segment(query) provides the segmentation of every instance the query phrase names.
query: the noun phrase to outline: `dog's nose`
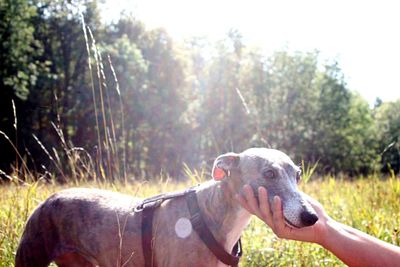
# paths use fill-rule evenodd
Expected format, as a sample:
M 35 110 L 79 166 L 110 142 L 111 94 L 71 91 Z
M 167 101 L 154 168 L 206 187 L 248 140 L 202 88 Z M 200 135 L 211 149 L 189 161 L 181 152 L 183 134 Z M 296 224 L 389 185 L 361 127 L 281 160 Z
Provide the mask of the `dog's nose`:
M 318 221 L 318 217 L 315 213 L 311 213 L 308 211 L 302 211 L 300 215 L 301 220 L 304 226 L 309 226 L 313 225 Z

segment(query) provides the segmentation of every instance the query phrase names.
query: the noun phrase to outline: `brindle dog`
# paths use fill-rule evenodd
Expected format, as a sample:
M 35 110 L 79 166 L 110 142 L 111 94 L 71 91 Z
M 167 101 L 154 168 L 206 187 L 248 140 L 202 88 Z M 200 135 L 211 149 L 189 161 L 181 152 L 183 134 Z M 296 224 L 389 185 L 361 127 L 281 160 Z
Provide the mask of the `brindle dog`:
M 40 204 L 29 218 L 16 254 L 16 267 L 44 267 L 54 261 L 58 266 L 144 266 L 144 258 L 141 245 L 141 213 L 134 212 L 134 208 L 141 200 L 130 196 L 108 191 L 95 189 L 73 188 L 56 193 Z M 217 240 L 227 251 L 231 250 L 250 220 L 251 215 L 239 205 L 235 198 L 245 184 L 249 184 L 255 189 L 262 185 L 266 188 L 271 201 L 276 194 L 282 199 L 284 216 L 289 225 L 302 227 L 314 224 L 318 219 L 314 211 L 297 189 L 297 182 L 300 176 L 300 170 L 287 155 L 277 150 L 262 148 L 252 148 L 238 154 L 234 153 L 223 154 L 215 160 L 212 173 L 214 179 L 199 185 L 196 189 L 197 198 L 206 223 Z M 166 201 L 155 211 L 153 233 L 154 258 L 159 266 L 225 266 L 211 252 L 192 229 L 189 219 L 190 217 L 184 197 Z

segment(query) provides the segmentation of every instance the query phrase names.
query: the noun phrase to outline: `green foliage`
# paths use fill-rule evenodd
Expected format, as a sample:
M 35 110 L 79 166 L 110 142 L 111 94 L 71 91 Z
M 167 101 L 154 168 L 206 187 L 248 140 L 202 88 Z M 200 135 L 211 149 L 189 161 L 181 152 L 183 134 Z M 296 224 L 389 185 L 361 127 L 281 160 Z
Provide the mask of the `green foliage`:
M 309 183 L 308 182 L 311 178 L 318 166 L 318 162 L 312 165 L 310 164 L 306 165 L 304 161 L 304 159 L 301 164 L 301 168 L 302 172 L 301 174 L 302 182 L 305 184 Z
M 184 43 L 175 42 L 164 29 L 147 30 L 144 24 L 132 17 L 123 15 L 117 22 L 107 25 L 101 22 L 97 1 L 25 1 L 0 1 L 1 16 L 0 31 L 2 39 L 0 61 L 5 62 L 0 68 L 2 83 L 0 115 L 0 128 L 17 148 L 22 159 L 16 160 L 16 155 L 8 141 L 0 141 L 2 151 L 0 169 L 6 169 L 13 161 L 15 166 L 24 160 L 28 168 L 65 177 L 75 177 L 77 168 L 71 162 L 71 151 L 81 151 L 92 160 L 97 177 L 115 179 L 131 174 L 136 178 L 156 176 L 163 172 L 175 177 L 181 176 L 184 161 L 190 169 L 200 167 L 219 154 L 228 151 L 241 151 L 251 146 L 264 146 L 284 150 L 299 163 L 303 161 L 307 164 L 319 163 L 315 172 L 353 175 L 373 173 L 378 170 L 399 172 L 399 155 L 398 132 L 400 125 L 398 105 L 376 101 L 376 108 L 371 108 L 363 98 L 349 89 L 337 62 L 322 65 L 317 52 L 292 52 L 284 49 L 267 56 L 255 48 L 247 47 L 239 31 L 231 30 L 224 39 L 212 44 L 201 38 L 194 38 Z M 14 116 L 10 98 L 17 98 L 16 104 L 18 127 L 14 127 Z
M 400 139 L 399 141 L 400 133 L 400 99 L 394 102 L 384 103 L 375 108 L 375 124 L 377 128 L 378 142 L 379 145 L 378 152 L 381 153 L 381 163 L 383 171 L 387 172 L 391 169 L 396 173 L 398 173 L 400 169 Z
M 25 0 L 18 0 L 14 1 L 6 0 L 0 0 L 0 103 L 0 128 L 15 144 L 18 148 L 18 135 L 15 130 L 14 124 L 16 119 L 14 113 L 19 117 L 23 115 L 19 110 L 23 103 L 27 98 L 31 89 L 37 82 L 39 72 L 44 71 L 38 59 L 42 52 L 42 47 L 34 35 L 35 30 L 33 22 L 37 14 L 36 8 L 32 3 Z M 17 154 L 9 144 L 7 140 L 0 138 L 0 169 L 10 171 L 10 163 L 15 159 Z M 14 108 L 11 103 L 13 99 L 18 112 L 14 112 Z
M 320 165 L 327 171 L 334 173 L 342 172 L 352 174 L 358 173 L 365 174 L 373 171 L 376 161 L 375 129 L 373 125 L 372 111 L 369 107 L 367 102 L 358 95 L 349 91 L 344 85 L 343 81 L 334 78 L 340 73 L 336 66 L 328 67 L 327 75 L 323 75 L 319 81 L 320 94 L 316 119 L 315 130 L 313 138 L 313 144 L 314 156 L 320 160 Z
M 126 117 L 125 138 L 124 142 L 127 150 L 127 160 L 131 166 L 130 170 L 135 176 L 156 175 L 165 172 L 176 176 L 181 166 L 177 166 L 182 154 L 180 146 L 185 138 L 185 123 L 182 116 L 186 109 L 185 92 L 182 90 L 185 84 L 183 63 L 173 45 L 172 41 L 166 32 L 160 29 L 145 32 L 140 23 L 129 17 L 124 17 L 106 33 L 116 38 L 102 49 L 104 55 L 110 55 L 117 73 L 118 83 L 109 84 L 109 88 L 121 87 L 122 100 L 125 113 L 130 115 Z M 117 123 L 115 127 L 118 132 L 122 132 L 122 125 Z M 141 39 L 134 37 L 139 35 Z
M 0 36 L 1 40 L 0 45 L 0 61 L 3 67 L 0 70 L 0 86 L 5 93 L 26 101 L 31 86 L 35 85 L 38 73 L 38 62 L 34 59 L 41 54 L 41 48 L 40 44 L 34 37 L 34 26 L 32 22 L 35 16 L 37 16 L 36 7 L 26 0 L 18 0 L 14 1 L 4 0 L 0 0 Z

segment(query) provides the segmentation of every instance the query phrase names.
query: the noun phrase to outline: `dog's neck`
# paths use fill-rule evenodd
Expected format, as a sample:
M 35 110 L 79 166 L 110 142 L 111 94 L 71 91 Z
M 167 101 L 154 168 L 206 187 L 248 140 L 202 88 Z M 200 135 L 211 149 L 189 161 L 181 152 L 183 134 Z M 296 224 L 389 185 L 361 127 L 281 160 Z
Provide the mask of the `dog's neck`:
M 234 185 L 226 181 L 219 182 L 211 181 L 201 185 L 197 193 L 199 205 L 205 218 L 204 218 L 208 226 L 219 243 L 230 253 L 233 247 L 250 221 L 251 214 L 241 207 L 235 198 L 235 194 L 238 192 Z

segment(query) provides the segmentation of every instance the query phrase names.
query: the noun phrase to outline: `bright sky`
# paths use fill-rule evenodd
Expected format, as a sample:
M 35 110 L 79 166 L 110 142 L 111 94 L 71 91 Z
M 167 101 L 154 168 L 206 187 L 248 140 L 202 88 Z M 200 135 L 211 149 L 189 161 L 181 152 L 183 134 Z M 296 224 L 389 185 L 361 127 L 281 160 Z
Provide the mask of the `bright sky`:
M 137 18 L 145 23 L 147 28 L 164 27 L 174 39 L 178 41 L 191 36 L 205 36 L 213 40 L 221 40 L 231 28 L 238 29 L 244 39 L 245 44 L 260 47 L 267 54 L 286 46 L 292 51 L 312 51 L 316 49 L 321 52 L 321 59 L 337 59 L 350 89 L 358 91 L 372 104 L 377 96 L 386 101 L 400 99 L 400 1 L 392 0 L 337 0 L 333 1 L 321 0 L 210 0 L 195 1 L 191 0 L 108 0 L 106 10 L 107 18 L 117 18 L 120 10 L 125 9 Z

